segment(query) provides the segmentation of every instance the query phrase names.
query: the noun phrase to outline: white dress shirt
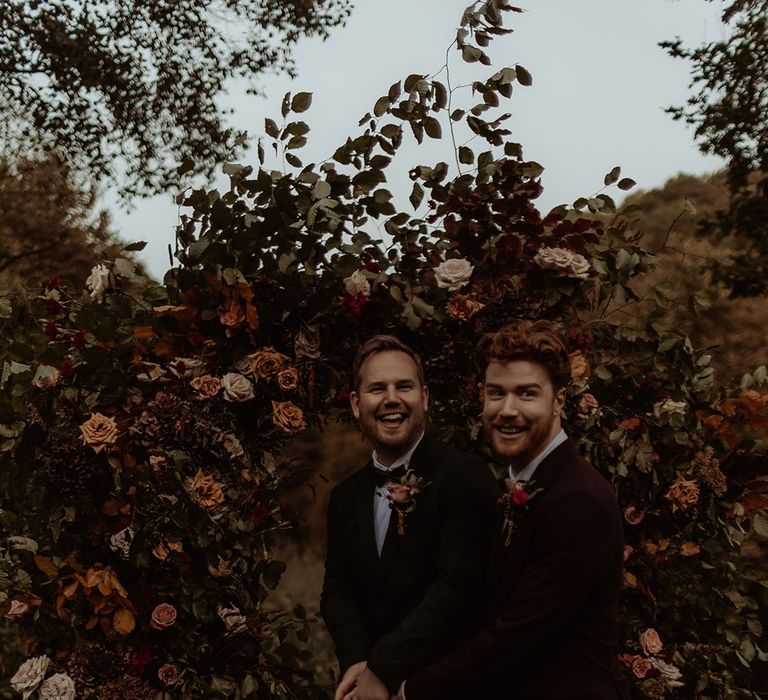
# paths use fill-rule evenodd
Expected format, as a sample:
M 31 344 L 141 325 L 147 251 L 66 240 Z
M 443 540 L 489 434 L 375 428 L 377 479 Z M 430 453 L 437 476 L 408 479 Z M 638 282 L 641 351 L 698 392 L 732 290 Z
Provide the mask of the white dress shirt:
M 375 487 L 373 508 L 374 530 L 377 549 L 380 556 L 387 531 L 392 511 L 388 498 L 389 493 L 387 487 L 393 481 L 387 481 L 380 487 Z M 408 451 L 388 466 L 384 466 L 378 461 L 375 449 L 372 456 L 374 466 L 379 470 L 384 472 L 393 470 L 400 466 L 404 466 L 408 469 L 411 458 L 424 435 L 423 431 L 418 439 Z

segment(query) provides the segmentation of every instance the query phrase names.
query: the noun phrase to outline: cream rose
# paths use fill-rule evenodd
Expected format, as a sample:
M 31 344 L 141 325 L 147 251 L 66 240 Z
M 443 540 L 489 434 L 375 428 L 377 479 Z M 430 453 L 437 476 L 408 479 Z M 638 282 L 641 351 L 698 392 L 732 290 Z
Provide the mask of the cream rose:
M 128 559 L 130 550 L 135 534 L 135 530 L 129 527 L 126 527 L 110 537 L 109 544 L 111 551 L 118 553 L 124 559 Z
M 580 279 L 586 279 L 589 275 L 590 265 L 585 257 L 566 249 L 558 247 L 542 247 L 533 258 L 534 262 L 543 269 L 552 270 L 556 276 L 563 277 L 570 277 Z
M 657 658 L 653 658 L 651 661 L 652 666 L 659 671 L 661 678 L 663 678 L 667 686 L 671 688 L 681 687 L 685 684 L 680 680 L 682 677 L 682 673 L 676 666 L 667 663 Z
M 51 661 L 45 654 L 37 657 L 32 657 L 21 664 L 16 673 L 10 680 L 11 686 L 18 692 L 22 693 L 24 699 L 28 698 L 38 687 L 43 680 L 46 672 Z
M 225 433 L 223 436 L 223 446 L 230 458 L 235 459 L 241 457 L 245 454 L 244 449 L 238 438 L 232 433 Z
M 166 603 L 161 603 L 155 607 L 151 615 L 150 627 L 159 630 L 165 629 L 173 625 L 177 618 L 177 613 L 175 608 L 173 605 Z
M 369 282 L 361 270 L 357 270 L 344 279 L 345 291 L 352 296 L 356 297 L 360 294 L 367 296 L 369 296 L 371 289 L 370 283 Z
M 221 386 L 224 392 L 223 397 L 226 401 L 238 403 L 248 401 L 254 398 L 254 392 L 252 383 L 244 375 L 237 373 L 226 373 L 221 380 Z
M 297 358 L 302 357 L 309 359 L 318 359 L 320 355 L 319 346 L 320 348 L 320 337 L 318 332 L 302 324 L 297 334 L 294 343 L 295 354 Z
M 40 365 L 37 370 L 33 380 L 33 385 L 38 388 L 43 390 L 52 388 L 58 385 L 60 381 L 61 375 L 58 369 L 47 365 Z
M 76 687 L 72 678 L 65 673 L 57 673 L 45 680 L 41 686 L 39 692 L 39 696 L 40 700 L 74 700 L 76 696 Z
M 644 653 L 647 655 L 651 656 L 659 654 L 663 650 L 663 645 L 659 636 L 656 630 L 652 628 L 648 628 L 640 634 L 640 643 Z
M 273 414 L 273 421 L 276 426 L 285 432 L 290 433 L 295 433 L 305 428 L 306 426 L 302 410 L 290 401 L 282 402 L 277 402 L 272 400 Z
M 470 264 L 468 260 L 461 258 L 454 258 L 442 262 L 433 269 L 438 287 L 446 289 L 450 291 L 457 291 L 468 283 L 474 270 L 474 266 Z
M 654 415 L 659 418 L 664 415 L 685 415 L 687 404 L 683 401 L 675 401 L 671 399 L 666 399 L 665 401 L 656 403 L 653 408 Z
M 241 611 L 236 607 L 229 608 L 219 607 L 218 612 L 219 617 L 224 623 L 228 633 L 237 634 L 246 630 L 247 628 L 247 618 L 241 614 Z
M 81 433 L 84 444 L 88 445 L 98 454 L 117 440 L 118 432 L 115 420 L 96 412 L 91 414 L 91 417 L 80 426 Z
M 110 288 L 110 271 L 102 262 L 93 267 L 90 274 L 87 278 L 85 283 L 90 293 L 91 300 L 101 303 L 105 297 Z

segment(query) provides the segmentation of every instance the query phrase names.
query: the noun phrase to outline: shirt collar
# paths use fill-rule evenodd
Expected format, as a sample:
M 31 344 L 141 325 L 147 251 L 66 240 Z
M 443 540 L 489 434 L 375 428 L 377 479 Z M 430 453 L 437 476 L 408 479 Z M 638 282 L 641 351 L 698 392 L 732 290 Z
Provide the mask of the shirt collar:
M 531 480 L 538 465 L 552 452 L 567 439 L 567 435 L 562 428 L 559 432 L 539 454 L 530 462 L 526 466 L 516 477 L 513 473 L 511 467 L 508 467 L 508 473 L 510 478 L 513 482 L 522 481 L 529 481 Z
M 380 463 L 377 458 L 376 452 L 374 449 L 372 456 L 373 463 L 376 468 L 385 471 L 389 471 L 403 465 L 408 466 L 412 456 L 422 439 L 425 433 L 423 431 L 420 436 L 408 451 L 398 458 L 389 466 L 385 466 Z

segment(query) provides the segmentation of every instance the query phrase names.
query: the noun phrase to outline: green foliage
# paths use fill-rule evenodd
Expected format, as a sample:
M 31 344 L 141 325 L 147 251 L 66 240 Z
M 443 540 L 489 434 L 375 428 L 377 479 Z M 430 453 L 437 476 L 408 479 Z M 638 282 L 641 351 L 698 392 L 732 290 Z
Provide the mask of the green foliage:
M 196 159 L 198 172 L 210 173 L 212 165 L 232 152 L 231 134 L 225 131 L 219 101 L 227 80 L 245 77 L 255 91 L 258 76 L 272 70 L 295 72 L 290 53 L 297 40 L 305 36 L 327 37 L 330 30 L 344 21 L 350 10 L 346 0 L 313 0 L 309 2 L 254 0 L 221 3 L 214 0 L 182 4 L 174 0 L 153 0 L 151 5 L 133 0 L 115 3 L 108 0 L 31 2 L 27 0 L 8 0 L 0 5 L 0 108 L 5 122 L 14 125 L 4 131 L 3 152 L 56 149 L 75 168 L 95 179 L 108 179 L 126 195 L 161 192 L 174 180 L 172 163 Z M 115 168 L 119 156 L 124 172 Z
M 631 329 L 615 321 L 621 309 L 639 299 L 632 282 L 657 264 L 604 190 L 543 215 L 535 206 L 543 166 L 523 159 L 521 145 L 507 141 L 506 116 L 488 113 L 514 82 L 528 84 L 527 71 L 504 69 L 474 85 L 484 100 L 468 110 L 453 107 L 454 89 L 430 76 L 414 74 L 393 85 L 326 162 L 303 164 L 298 154 L 310 129 L 295 116 L 309 107 L 309 94 L 285 95 L 279 120 L 266 120 L 267 140 L 285 160 L 282 170 L 228 163 L 229 189 L 182 192 L 176 256 L 182 265 L 168 271 L 161 291 L 148 284 L 120 257 L 93 274 L 91 297 L 64 283 L 46 285 L 1 307 L 3 387 L 0 415 L 3 503 L 4 612 L 15 601 L 29 608 L 17 616 L 27 653 L 49 654 L 77 680 L 81 694 L 104 692 L 103 684 L 125 682 L 128 664 L 148 690 L 164 690 L 158 672 L 169 662 L 181 673 L 170 693 L 189 697 L 312 697 L 320 692 L 302 674 L 309 657 L 305 614 L 272 609 L 266 601 L 286 567 L 270 555 L 274 532 L 293 524 L 277 498 L 291 467 L 281 457 L 294 431 L 319 424 L 347 403 L 352 355 L 360 342 L 375 332 L 394 332 L 422 353 L 431 387 L 433 425 L 455 444 L 484 452 L 476 418 L 479 407 L 472 353 L 478 337 L 515 316 L 551 318 L 560 324 L 572 349 L 573 380 L 565 409 L 566 429 L 617 490 L 626 522 L 627 558 L 621 648 L 626 665 L 657 664 L 635 683 L 642 696 L 689 698 L 751 697 L 752 670 L 765 661 L 761 623 L 766 607 L 765 564 L 754 554 L 765 541 L 766 488 L 757 466 L 764 457 L 768 399 L 765 368 L 759 368 L 733 390 L 716 384 L 710 358 L 665 321 L 664 294 L 649 302 L 645 322 Z M 456 149 L 456 177 L 445 162 L 411 168 L 413 213 L 398 210 L 386 186 L 391 161 L 405 138 L 438 135 L 463 126 L 475 135 L 472 154 Z M 503 31 L 502 14 L 517 9 L 493 0 L 468 8 L 455 42 L 463 60 L 487 66 L 486 41 Z M 113 678 L 88 681 L 82 664 L 96 653 L 124 659 L 109 665 Z M 615 168 L 604 179 L 605 186 L 634 184 Z M 662 649 L 643 648 L 650 627 L 660 634 Z

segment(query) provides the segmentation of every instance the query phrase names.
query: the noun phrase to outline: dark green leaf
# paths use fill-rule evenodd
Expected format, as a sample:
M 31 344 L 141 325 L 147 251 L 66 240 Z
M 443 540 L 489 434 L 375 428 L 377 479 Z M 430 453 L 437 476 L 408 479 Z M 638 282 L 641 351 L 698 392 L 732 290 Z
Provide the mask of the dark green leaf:
M 533 79 L 530 73 L 522 66 L 518 64 L 515 68 L 516 74 L 517 79 L 520 84 L 524 86 L 531 86 L 533 82 Z
M 123 251 L 127 252 L 142 251 L 146 246 L 148 242 L 142 241 L 136 241 L 138 242 L 131 243 L 127 245 L 123 248 Z
M 268 135 L 273 138 L 279 138 L 279 129 L 275 121 L 270 118 L 265 118 L 265 130 Z
M 621 170 L 620 166 L 615 166 L 609 173 L 605 175 L 604 180 L 604 184 L 607 186 L 612 184 L 616 182 L 620 175 Z
M 618 187 L 622 190 L 628 190 L 634 187 L 636 183 L 633 179 L 629 178 L 622 178 L 618 183 Z
M 295 95 L 291 103 L 291 111 L 298 113 L 304 112 L 311 107 L 312 99 L 312 93 L 306 92 L 300 92 Z

